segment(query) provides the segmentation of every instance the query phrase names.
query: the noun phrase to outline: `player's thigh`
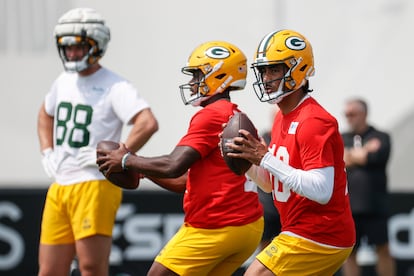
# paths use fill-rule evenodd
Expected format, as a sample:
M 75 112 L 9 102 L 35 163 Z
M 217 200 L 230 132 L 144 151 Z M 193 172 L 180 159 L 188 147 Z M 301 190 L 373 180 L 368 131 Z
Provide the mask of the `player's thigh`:
M 50 245 L 40 244 L 39 249 L 39 276 L 64 276 L 68 275 L 71 263 L 75 255 L 75 248 L 74 244 L 56 245 Z
M 41 227 L 40 243 L 50 245 L 67 244 L 74 243 L 74 238 L 72 230 L 70 214 L 67 210 L 67 199 L 71 192 L 71 186 L 63 186 L 56 183 L 53 183 L 49 188 L 47 193 L 42 216 Z
M 109 265 L 109 258 L 112 242 L 112 238 L 109 236 L 96 235 L 81 239 L 76 241 L 76 248 L 79 264 L 82 269 L 83 266 L 90 267 L 101 267 L 106 270 Z
M 351 254 L 352 248 L 337 248 L 322 246 L 304 239 L 283 234 L 280 234 L 261 252 L 256 257 L 256 259 L 270 270 L 276 275 L 282 275 L 286 276 L 295 275 L 332 275 L 338 270 L 349 255 Z
M 220 263 L 219 261 L 214 268 L 210 271 L 209 275 L 230 275 L 240 267 L 255 251 L 258 247 L 262 236 L 264 220 L 262 218 L 254 222 L 243 226 L 234 227 L 230 227 L 230 236 L 226 242 L 222 245 L 228 249 L 227 255 L 223 254 L 220 259 Z M 222 248 L 220 251 L 224 251 L 225 252 Z
M 81 183 L 76 185 L 74 193 L 77 196 L 74 196 L 70 209 L 75 240 L 79 240 L 91 236 L 99 234 L 100 235 L 111 236 L 117 211 L 121 203 L 122 197 L 122 190 L 118 187 L 105 180 L 94 180 Z
M 151 266 L 147 274 L 147 276 L 178 276 L 180 275 L 172 271 L 163 265 L 155 261 L 154 261 Z
M 258 276 L 256 275 L 265 276 L 272 276 L 276 275 L 259 261 L 256 258 L 249 266 L 246 271 L 245 270 L 244 276 Z
M 247 225 L 235 227 L 231 226 L 215 229 L 207 229 L 195 228 L 187 225 L 183 225 L 176 234 L 161 251 L 155 260 L 162 265 L 180 275 L 207 275 L 216 267 L 225 262 L 227 267 L 222 270 L 236 270 L 254 251 L 260 241 L 263 228 L 263 217 L 257 221 Z

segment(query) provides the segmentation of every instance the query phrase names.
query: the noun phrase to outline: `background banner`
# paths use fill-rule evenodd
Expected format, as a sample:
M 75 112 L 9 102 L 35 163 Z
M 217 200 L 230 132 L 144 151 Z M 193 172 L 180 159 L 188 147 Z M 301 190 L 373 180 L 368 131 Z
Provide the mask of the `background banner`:
M 113 244 L 110 259 L 110 268 L 111 276 L 138 276 L 145 275 L 157 253 L 183 223 L 182 200 L 182 195 L 170 192 L 150 191 L 138 191 L 125 191 L 122 205 L 118 211 L 113 232 Z M 41 214 L 46 193 L 46 189 L 2 189 L 0 193 L 0 275 L 15 276 L 36 276 L 38 268 L 37 261 L 38 244 Z M 414 194 L 391 194 L 392 205 L 391 216 L 389 221 L 390 237 L 390 246 L 393 256 L 397 258 L 398 275 L 403 276 L 414 275 Z

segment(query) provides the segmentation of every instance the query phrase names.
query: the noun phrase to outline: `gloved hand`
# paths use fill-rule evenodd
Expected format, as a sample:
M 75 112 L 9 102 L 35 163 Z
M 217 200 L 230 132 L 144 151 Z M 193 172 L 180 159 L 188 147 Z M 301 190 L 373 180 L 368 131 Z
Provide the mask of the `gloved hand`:
M 91 147 L 85 146 L 87 147 L 84 147 L 80 148 L 76 157 L 77 160 L 79 165 L 84 168 L 87 167 L 98 167 L 98 165 L 96 163 L 96 149 Z
M 54 153 L 52 148 L 48 148 L 42 151 L 42 164 L 45 171 L 45 172 L 49 178 L 54 178 L 56 175 L 57 168 L 57 164 Z

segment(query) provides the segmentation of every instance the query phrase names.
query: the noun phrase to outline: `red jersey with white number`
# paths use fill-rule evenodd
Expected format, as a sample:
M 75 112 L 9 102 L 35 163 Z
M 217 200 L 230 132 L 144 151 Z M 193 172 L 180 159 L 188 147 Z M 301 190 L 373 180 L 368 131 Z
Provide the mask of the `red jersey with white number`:
M 272 138 L 269 147 L 273 154 L 296 169 L 307 170 L 334 166 L 334 185 L 332 197 L 327 204 L 323 205 L 299 195 L 289 189 L 280 182 L 273 183 L 273 192 L 274 202 L 279 212 L 283 231 L 289 231 L 303 237 L 323 244 L 341 247 L 351 247 L 355 242 L 355 229 L 350 207 L 347 185 L 345 166 L 343 159 L 343 143 L 336 119 L 332 116 L 311 97 L 301 103 L 298 107 L 288 114 L 284 115 L 280 112 L 276 114 L 272 132 Z
M 218 134 L 222 131 L 222 124 L 227 122 L 230 116 L 239 111 L 237 105 L 225 100 L 220 100 L 208 105 L 199 111 L 192 117 L 187 134 L 181 140 L 177 146 L 189 146 L 198 151 L 201 155 L 201 159 L 194 163 L 191 167 L 189 171 L 184 198 L 184 203 L 185 221 L 194 227 L 205 228 L 220 228 L 226 226 L 235 226 L 244 225 L 255 221 L 261 217 L 263 213 L 262 207 L 258 199 L 257 189 L 255 184 L 247 180 L 245 176 L 241 176 L 237 175 L 230 170 L 222 157 L 218 146 L 219 140 Z

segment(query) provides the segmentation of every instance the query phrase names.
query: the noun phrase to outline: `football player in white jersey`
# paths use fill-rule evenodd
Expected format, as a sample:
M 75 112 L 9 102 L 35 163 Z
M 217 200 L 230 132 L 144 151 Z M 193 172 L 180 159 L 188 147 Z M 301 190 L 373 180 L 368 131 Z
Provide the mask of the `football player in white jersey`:
M 72 260 L 77 257 L 81 275 L 108 275 L 112 233 L 116 213 L 122 199 L 122 190 L 108 181 L 99 171 L 96 162 L 96 146 L 99 141 L 104 140 L 120 141 L 123 126 L 128 124 L 132 126 L 125 143 L 132 152 L 138 151 L 158 129 L 158 124 L 147 102 L 139 96 L 135 88 L 125 79 L 100 65 L 99 61 L 103 56 L 110 38 L 110 31 L 100 14 L 89 8 L 77 8 L 69 11 L 60 18 L 54 30 L 58 51 L 65 69 L 54 82 L 46 96 L 38 114 L 38 133 L 43 164 L 46 174 L 55 181 L 49 186 L 43 213 L 39 251 L 39 276 L 50 276 L 68 275 Z

